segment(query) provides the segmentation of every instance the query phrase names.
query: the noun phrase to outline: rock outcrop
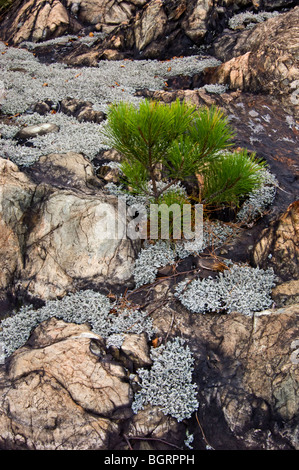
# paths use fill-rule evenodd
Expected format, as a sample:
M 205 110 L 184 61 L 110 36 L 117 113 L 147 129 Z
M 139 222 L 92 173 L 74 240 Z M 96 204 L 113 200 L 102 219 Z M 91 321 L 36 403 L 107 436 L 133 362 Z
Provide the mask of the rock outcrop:
M 273 297 L 277 305 L 281 306 L 297 302 L 299 297 L 299 200 L 290 205 L 287 211 L 267 228 L 263 230 L 255 246 L 253 254 L 254 262 L 258 265 L 264 268 L 272 267 L 274 270 L 279 280 L 277 287 L 273 291 Z
M 132 275 L 132 267 L 138 248 L 138 242 L 122 237 L 126 228 L 126 219 L 118 215 L 118 198 L 105 196 L 100 192 L 101 182 L 94 176 L 91 164 L 79 154 L 68 153 L 64 155 L 52 154 L 41 158 L 38 164 L 32 167 L 32 179 L 21 172 L 14 163 L 1 159 L 1 256 L 4 261 L 1 277 L 1 290 L 4 296 L 5 289 L 19 290 L 33 297 L 37 296 L 43 299 L 60 296 L 73 288 L 90 284 L 99 286 L 105 281 L 117 285 L 129 281 Z
M 298 427 L 298 304 L 281 310 L 262 312 L 252 318 L 240 314 L 188 316 L 178 307 L 168 303 L 152 316 L 162 340 L 169 336 L 182 334 L 187 339 L 195 359 L 194 378 L 199 399 L 199 408 L 194 418 L 187 423 L 179 423 L 169 416 L 165 416 L 156 406 L 147 406 L 134 415 L 131 406 L 139 383 L 129 379 L 129 371 L 112 349 L 107 349 L 102 338 L 90 331 L 88 325 L 68 324 L 53 318 L 39 325 L 34 331 L 26 345 L 17 350 L 0 369 L 0 447 L 5 449 L 50 450 L 113 450 L 141 447 L 141 442 L 148 445 L 147 449 L 163 449 L 184 448 L 186 429 L 194 435 L 194 449 L 203 449 L 208 445 L 215 449 L 250 449 L 299 449 Z M 123 345 L 125 355 L 136 366 L 150 368 L 149 347 L 141 336 L 128 334 Z
M 99 31 L 108 36 L 104 42 L 101 37 L 89 51 L 89 46 L 76 45 L 74 49 L 66 56 L 69 63 L 92 63 L 94 57 L 101 58 L 118 58 L 117 55 L 130 54 L 137 58 L 141 57 L 150 58 L 173 54 L 177 55 L 189 53 L 194 53 L 194 48 L 213 38 L 225 28 L 228 18 L 247 7 L 257 11 L 263 8 L 270 10 L 287 6 L 292 6 L 293 2 L 288 0 L 279 0 L 274 3 L 260 0 L 217 1 L 207 0 L 178 1 L 174 0 L 136 0 L 122 1 L 68 0 L 64 2 L 57 0 L 53 0 L 49 2 L 30 0 L 18 0 L 7 12 L 0 28 L 0 38 L 15 45 L 27 40 L 36 42 L 58 37 L 64 34 L 76 34 L 83 35 Z
M 79 153 L 50 153 L 46 143 L 43 156 L 20 168 L 9 160 L 0 157 L 0 318 L 10 317 L 12 328 L 5 338 L 10 343 L 9 356 L 5 358 L 0 344 L 0 449 L 23 450 L 186 450 L 191 442 L 194 450 L 299 450 L 298 405 L 298 371 L 299 355 L 298 322 L 299 307 L 298 196 L 298 31 L 299 9 L 292 0 L 164 0 L 16 0 L 2 18 L 0 36 L 10 46 L 29 47 L 39 59 L 48 63 L 58 61 L 70 65 L 98 66 L 101 59 L 159 59 L 202 53 L 201 47 L 222 61 L 221 65 L 194 74 L 162 77 L 162 90 L 132 88 L 130 98 L 146 97 L 170 103 L 177 99 L 189 101 L 197 106 L 216 105 L 224 110 L 236 132 L 235 145 L 246 148 L 268 163 L 278 182 L 273 204 L 254 222 L 242 225 L 237 237 L 213 251 L 213 258 L 186 257 L 175 266 L 160 268 L 155 283 L 134 289 L 133 265 L 140 248 L 140 242 L 124 237 L 129 217 L 115 196 L 109 196 L 103 186 L 109 181 L 119 182 L 119 155 L 110 149 L 100 151 L 89 160 Z M 179 281 L 218 276 L 214 256 L 273 270 L 278 279 L 267 310 L 255 313 L 195 314 L 186 309 L 174 293 Z M 149 400 L 143 409 L 134 408 L 134 400 L 142 388 L 142 376 L 150 381 L 156 348 L 175 339 L 185 339 L 194 359 L 193 381 L 198 409 L 187 419 L 179 420 Z M 46 95 L 35 97 L 29 110 L 45 116 L 37 116 L 38 126 L 25 125 L 12 144 L 18 143 L 18 151 L 32 149 L 30 137 L 50 132 L 48 141 L 57 138 L 57 127 L 49 127 L 46 115 L 64 113 L 77 123 L 101 123 L 107 116 L 87 98 L 65 91 L 56 104 Z M 94 331 L 88 305 L 79 297 L 84 314 L 59 307 L 70 292 L 80 295 L 88 289 L 103 294 L 111 309 L 104 325 L 117 318 L 122 330 Z M 131 331 L 139 321 L 141 309 L 154 328 L 155 338 L 145 331 Z M 240 12 L 255 16 L 253 26 L 246 19 L 233 29 L 228 20 Z M 173 387 L 174 395 L 163 395 L 168 411 L 178 405 L 181 389 Z M 0 116 L 5 126 L 2 135 L 11 136 L 17 115 Z M 15 327 L 10 301 L 22 306 L 21 328 Z M 137 315 L 124 334 L 122 311 L 127 315 L 129 306 Z M 164 394 L 169 377 L 176 376 L 179 369 L 177 360 L 175 370 L 165 364 Z M 256 14 L 264 10 L 276 15 L 260 24 Z M 228 85 L 219 94 L 204 85 Z M 159 396 L 159 382 L 154 382 L 151 398 Z M 99 305 L 94 301 L 94 314 L 100 326 Z M 226 220 L 227 212 L 219 210 L 219 219 Z M 40 313 L 46 301 L 47 316 L 43 318 Z M 64 41 L 44 42 L 60 36 Z M 15 68 L 21 73 L 32 71 Z M 186 393 L 180 402 L 186 403 Z
M 210 83 L 220 83 L 229 85 L 230 89 L 262 93 L 271 95 L 282 100 L 285 106 L 293 110 L 295 116 L 299 116 L 299 79 L 298 56 L 299 29 L 298 25 L 299 15 L 299 6 L 290 11 L 270 19 L 258 25 L 254 29 L 246 30 L 238 34 L 233 35 L 226 33 L 213 43 L 213 53 L 225 63 L 215 68 L 207 69 L 203 78 Z
M 67 324 L 53 319 L 39 327 L 32 338 L 31 347 L 21 349 L 13 356 L 9 367 L 8 382 L 3 382 L 4 374 L 1 378 L 1 395 L 0 430 L 7 429 L 0 439 L 0 446 L 7 449 L 22 448 L 33 450 L 66 450 L 107 449 L 110 437 L 115 433 L 116 441 L 119 428 L 117 414 L 125 415 L 123 409 L 129 410 L 133 395 L 131 387 L 128 383 L 126 369 L 108 357 L 103 346 L 98 348 L 98 356 L 89 351 L 91 340 L 100 345 L 104 341 L 95 334 L 90 334 L 89 328 L 83 325 Z M 115 440 L 111 439 L 109 444 L 114 446 Z
M 34 41 L 44 40 L 50 37 L 56 37 L 65 34 L 72 21 L 73 28 L 78 30 L 79 24 L 71 20 L 69 13 L 60 0 L 50 0 L 48 3 L 42 0 L 34 1 L 19 1 L 14 2 L 14 3 L 2 22 L 1 30 L 3 39 L 10 41 L 14 44 L 18 44 L 23 41 L 30 39 Z

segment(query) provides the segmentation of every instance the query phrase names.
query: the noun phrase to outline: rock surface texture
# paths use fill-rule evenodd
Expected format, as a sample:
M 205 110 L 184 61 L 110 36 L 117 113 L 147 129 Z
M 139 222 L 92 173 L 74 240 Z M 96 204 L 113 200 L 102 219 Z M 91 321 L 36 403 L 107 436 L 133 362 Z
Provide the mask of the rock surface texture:
M 123 449 L 129 440 L 132 445 L 150 437 L 150 449 L 156 449 L 160 439 L 182 447 L 182 424 L 160 412 L 157 407 L 147 407 L 134 415 L 131 408 L 134 392 L 134 385 L 129 379 L 128 371 L 119 360 L 109 353 L 102 338 L 91 332 L 87 325 L 66 324 L 62 321 L 51 319 L 41 324 L 33 333 L 28 343 L 13 354 L 6 365 L 0 368 L 0 447 L 7 449 L 53 450 L 108 449 Z M 298 411 L 298 356 L 298 326 L 298 304 L 284 309 L 262 313 L 252 319 L 236 313 L 226 316 L 197 316 L 193 319 L 168 306 L 164 307 L 154 320 L 160 334 L 165 337 L 171 322 L 173 334 L 183 333 L 197 358 L 194 373 L 197 381 L 200 406 L 197 414 L 201 427 L 194 421 L 191 425 L 197 449 L 204 449 L 207 444 L 217 449 L 299 449 Z M 123 348 L 126 355 L 130 355 L 136 367 L 150 363 L 148 346 L 136 335 L 129 334 Z
M 292 5 L 292 1 L 278 0 L 275 4 L 258 0 L 240 0 L 233 2 L 229 0 L 196 0 L 179 2 L 175 0 L 138 0 L 120 1 L 102 0 L 98 1 L 90 0 L 60 2 L 56 0 L 49 2 L 30 0 L 18 0 L 6 15 L 0 29 L 0 38 L 16 45 L 26 40 L 39 41 L 60 36 L 65 33 L 74 34 L 98 31 L 108 35 L 104 43 L 100 40 L 95 42 L 92 51 L 88 51 L 88 47 L 80 47 L 69 54 L 68 62 L 87 62 L 91 63 L 94 58 L 103 56 L 116 58 L 116 52 L 133 52 L 137 59 L 141 56 L 150 58 L 160 57 L 164 54 L 178 55 L 192 49 L 223 30 L 229 17 L 247 7 L 256 10 L 263 8 L 270 10 Z
M 91 165 L 82 155 L 69 153 L 64 155 L 52 154 L 41 158 L 38 164 L 32 168 L 34 178 L 34 182 L 19 170 L 17 166 L 6 160 L 1 160 L 2 175 L 1 200 L 2 251 L 4 260 L 12 257 L 15 262 L 5 263 L 1 278 L 2 293 L 8 288 L 24 291 L 33 297 L 37 296 L 44 299 L 63 295 L 76 286 L 92 284 L 101 285 L 105 280 L 117 284 L 129 281 L 132 275 L 132 265 L 135 259 L 136 244 L 127 239 L 122 239 L 126 226 L 120 216 L 119 223 L 120 237 L 116 231 L 118 216 L 118 204 L 116 198 L 103 196 L 99 189 L 100 183 L 94 175 Z
M 15 45 L 25 40 L 31 39 L 34 41 L 38 41 L 52 37 L 57 37 L 66 32 L 70 24 L 70 18 L 67 10 L 59 0 L 53 0 L 46 2 L 40 0 L 36 2 L 30 1 L 15 1 L 8 18 L 4 18 L 3 27 L 4 34 L 6 39 L 12 41 Z
M 281 98 L 285 105 L 294 110 L 295 115 L 299 117 L 299 57 L 298 53 L 299 33 L 299 6 L 290 11 L 270 19 L 251 30 L 246 30 L 239 34 L 232 36 L 225 34 L 213 44 L 213 48 L 215 55 L 224 62 L 221 66 L 206 71 L 206 79 L 212 83 L 220 83 L 227 84 L 233 90 L 240 89 L 244 91 L 248 91 L 269 94 Z
M 191 450 L 299 450 L 298 400 L 299 364 L 298 316 L 299 312 L 299 229 L 298 76 L 299 8 L 292 0 L 45 0 L 17 0 L 1 15 L 0 26 L 0 100 L 0 265 L 0 450 Z M 236 211 L 222 207 L 213 213 L 221 227 L 237 229 L 219 245 L 161 266 L 153 254 L 139 265 L 146 272 L 156 268 L 154 282 L 137 285 L 133 267 L 143 245 L 139 240 L 132 240 L 124 233 L 133 217 L 116 196 L 121 177 L 121 154 L 105 146 L 103 135 L 109 102 L 124 100 L 136 104 L 146 98 L 168 103 L 185 100 L 198 107 L 215 105 L 224 111 L 235 132 L 234 148 L 245 148 L 267 163 L 270 176 L 276 176 L 270 203 L 260 211 L 261 193 L 254 202 L 258 207 L 257 218 L 236 219 Z M 182 281 L 197 281 L 196 290 L 211 281 L 212 290 L 231 264 L 246 264 L 246 271 L 273 270 L 277 283 L 259 312 L 249 309 L 264 283 L 248 277 L 246 286 L 235 288 L 236 282 L 220 298 L 240 300 L 229 311 L 221 303 L 217 312 L 210 294 L 210 308 L 195 314 L 177 293 Z M 182 182 L 189 190 L 199 183 L 195 180 Z M 181 348 L 184 341 L 189 349 L 185 357 Z M 163 354 L 171 342 L 170 356 Z
M 261 267 L 272 266 L 280 280 L 279 285 L 273 290 L 273 297 L 277 304 L 285 305 L 297 302 L 299 293 L 299 200 L 290 205 L 288 209 L 279 219 L 272 223 L 270 227 L 265 229 L 261 234 L 259 239 L 256 244 L 253 255 L 255 263 Z
M 100 449 L 108 448 L 108 435 L 118 431 L 117 419 L 112 416 L 130 405 L 132 398 L 132 391 L 126 379 L 126 370 L 119 364 L 105 359 L 105 353 L 101 359 L 90 351 L 89 327 L 54 321 L 40 327 L 33 337 L 33 348 L 21 349 L 12 359 L 9 372 L 9 380 L 2 389 L 2 397 L 0 427 L 7 430 L 7 434 L 1 438 L 6 448 L 21 448 L 41 450 Z M 100 342 L 102 338 L 92 335 L 95 341 Z M 11 410 L 10 417 L 4 410 Z
M 285 13 L 282 9 L 292 3 L 280 1 L 270 4 L 263 2 L 222 2 L 195 0 L 191 2 L 163 1 L 159 0 L 126 2 L 114 2 L 103 0 L 99 2 L 87 1 L 62 3 L 57 0 L 48 2 L 30 0 L 16 3 L 8 13 L 0 28 L 0 39 L 19 45 L 22 41 L 29 40 L 34 42 L 60 36 L 67 33 L 75 35 L 63 51 L 53 44 L 36 48 L 36 53 L 43 58 L 49 55 L 72 66 L 83 65 L 96 66 L 100 59 L 118 60 L 127 57 L 139 59 L 146 58 L 151 59 L 198 53 L 198 46 L 210 44 L 216 33 L 218 34 L 211 47 L 211 53 L 224 63 L 219 66 L 206 70 L 203 79 L 206 83 L 228 85 L 231 90 L 240 90 L 249 92 L 269 94 L 276 97 L 298 118 L 299 109 L 298 100 L 299 79 L 298 64 L 298 51 L 299 31 L 298 27 L 299 7 L 295 7 Z M 280 9 L 275 16 L 250 28 L 227 29 L 228 20 L 245 7 L 250 8 L 254 12 L 265 7 L 268 12 L 276 8 Z M 77 39 L 78 34 L 88 35 L 88 30 L 90 35 L 95 35 L 93 42 L 85 43 Z M 99 31 L 103 35 L 96 38 Z

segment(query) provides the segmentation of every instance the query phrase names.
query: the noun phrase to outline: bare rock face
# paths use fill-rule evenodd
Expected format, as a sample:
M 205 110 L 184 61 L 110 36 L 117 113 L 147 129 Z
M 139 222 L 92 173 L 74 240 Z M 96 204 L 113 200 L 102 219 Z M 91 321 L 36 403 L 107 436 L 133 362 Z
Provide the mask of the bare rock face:
M 187 36 L 191 39 L 196 43 L 200 42 L 205 36 L 207 31 L 207 22 L 211 8 L 215 2 L 211 1 L 205 1 L 197 0 L 193 6 L 193 3 L 189 4 L 188 12 L 185 19 L 182 23 L 182 26 Z
M 20 172 L 17 166 L 13 163 L 4 159 L 0 159 L 0 254 L 1 262 L 0 285 L 0 299 L 5 300 L 6 294 L 6 289 L 13 284 L 15 272 L 22 263 L 22 254 L 24 249 L 26 228 L 24 221 L 27 211 L 31 204 L 32 198 L 35 191 L 35 186 L 29 178 L 24 173 Z
M 95 65 L 99 59 L 109 59 L 116 60 L 128 56 L 151 58 L 159 58 L 168 54 L 179 55 L 186 53 L 194 53 L 194 47 L 201 45 L 209 35 L 214 38 L 214 33 L 220 33 L 225 26 L 229 16 L 238 11 L 247 7 L 257 9 L 265 7 L 272 10 L 272 6 L 260 0 L 238 0 L 233 2 L 229 0 L 194 0 L 190 1 L 164 0 L 126 0 L 122 1 L 114 0 L 68 0 L 64 2 L 57 0 L 46 2 L 39 0 L 19 0 L 7 13 L 4 21 L 0 28 L 0 35 L 1 39 L 16 45 L 25 40 L 40 41 L 69 33 L 74 34 L 79 33 L 84 35 L 93 31 L 99 31 L 108 35 L 104 40 L 95 41 L 92 47 L 74 43 L 70 51 L 66 52 L 64 61 L 73 65 Z M 274 4 L 280 7 L 290 3 L 283 0 L 279 0 Z
M 103 347 L 101 358 L 90 351 L 90 341 L 103 342 L 102 338 L 90 333 L 88 326 L 69 324 L 53 319 L 39 327 L 34 336 L 33 347 L 20 348 L 12 357 L 7 374 L 1 374 L 1 382 L 0 427 L 1 431 L 0 444 L 1 448 L 24 448 L 34 450 L 68 450 L 105 449 L 108 445 L 108 436 L 117 435 L 119 427 L 119 419 L 126 416 L 124 409 L 130 412 L 130 406 L 132 399 L 132 391 L 127 379 L 126 370 L 119 364 L 108 358 Z M 118 419 L 114 418 L 118 414 Z
M 70 153 L 65 155 L 50 155 L 41 158 L 39 163 L 31 169 L 35 183 L 27 177 L 13 164 L 5 159 L 1 161 L 3 185 L 1 183 L 1 226 L 2 234 L 1 261 L 4 266 L 1 277 L 1 286 L 3 290 L 9 287 L 27 292 L 30 296 L 46 299 L 61 295 L 78 285 L 99 284 L 105 281 L 118 285 L 129 280 L 132 275 L 132 267 L 136 254 L 138 243 L 125 237 L 126 216 L 120 215 L 117 198 L 104 196 L 100 189 L 100 181 L 94 176 L 90 163 L 80 155 Z
M 215 68 L 207 69 L 205 73 L 205 80 L 211 83 L 220 83 L 229 85 L 231 89 L 239 89 L 243 91 L 260 92 L 276 96 L 282 100 L 285 106 L 291 109 L 297 117 L 299 113 L 298 95 L 299 85 L 298 54 L 299 29 L 298 25 L 299 15 L 299 6 L 290 11 L 270 19 L 250 30 L 246 30 L 240 34 L 230 35 L 225 33 L 213 46 L 215 55 L 226 63 Z
M 290 205 L 286 212 L 268 228 L 265 229 L 261 234 L 258 241 L 255 246 L 253 256 L 255 263 L 263 268 L 268 267 L 273 268 L 279 280 L 277 287 L 273 290 L 273 297 L 279 306 L 295 303 L 299 297 L 299 200 Z
M 79 122 L 87 121 L 85 122 L 92 122 L 101 123 L 105 118 L 105 114 L 100 111 L 96 111 L 92 109 L 92 103 L 83 101 L 77 100 L 73 98 L 67 98 L 61 101 L 61 112 L 62 112 L 70 116 L 75 116 Z
M 153 41 L 157 39 L 158 37 L 163 35 L 167 21 L 167 17 L 164 11 L 163 7 L 162 2 L 158 1 L 151 1 L 148 5 L 144 12 L 136 18 L 135 25 L 135 43 L 138 50 L 141 51 Z
M 65 33 L 70 25 L 70 20 L 68 12 L 60 0 L 51 0 L 47 3 L 42 0 L 32 1 L 29 0 L 25 1 L 19 1 L 15 2 L 7 18 L 5 18 L 1 28 L 2 32 L 2 39 L 10 41 L 14 44 L 18 44 L 23 41 L 31 39 L 37 41 L 48 39 L 50 37 L 56 37 Z
M 157 406 L 148 404 L 134 415 L 131 406 L 139 383 L 130 379 L 130 369 L 124 359 L 129 359 L 135 370 L 141 367 L 151 368 L 149 349 L 142 335 L 127 335 L 120 353 L 106 348 L 105 340 L 91 331 L 87 324 L 77 325 L 52 318 L 38 325 L 26 344 L 14 352 L 0 369 L 0 449 L 51 450 L 102 450 L 133 449 L 159 449 L 162 441 L 165 449 L 182 448 L 186 435 L 186 427 L 194 435 L 193 449 L 205 449 L 207 445 L 214 449 L 286 450 L 299 449 L 298 423 L 298 304 L 287 308 L 265 311 L 250 317 L 236 313 L 228 315 L 190 315 L 172 302 L 159 309 L 153 319 L 163 339 L 171 331 L 171 336 L 182 335 L 187 339 L 195 360 L 193 378 L 197 385 L 199 407 L 196 416 L 184 423 L 179 423 L 173 418 L 162 413 Z

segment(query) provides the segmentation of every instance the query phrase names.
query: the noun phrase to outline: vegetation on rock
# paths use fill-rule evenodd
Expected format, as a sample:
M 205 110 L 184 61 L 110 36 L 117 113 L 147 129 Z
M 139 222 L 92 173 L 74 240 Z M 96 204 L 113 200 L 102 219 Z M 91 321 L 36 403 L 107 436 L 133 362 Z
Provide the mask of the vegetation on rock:
M 220 273 L 216 279 L 209 278 L 205 279 L 196 279 L 190 282 L 188 280 L 180 283 L 176 289 L 176 295 L 185 307 L 193 313 L 224 313 L 238 312 L 247 315 L 251 315 L 255 312 L 261 311 L 270 307 L 273 302 L 271 298 L 271 293 L 275 283 L 275 276 L 272 268 L 266 271 L 245 265 L 234 265 L 222 273 Z
M 127 183 L 134 193 L 146 195 L 155 202 L 159 204 L 161 195 L 169 188 L 175 184 L 196 175 L 201 175 L 203 181 L 200 185 L 200 193 L 199 202 L 207 205 L 213 203 L 238 203 L 240 199 L 245 197 L 252 191 L 260 185 L 260 173 L 263 165 L 255 159 L 255 155 L 248 155 L 246 150 L 237 150 L 231 153 L 227 152 L 232 145 L 234 134 L 224 113 L 216 107 L 197 109 L 193 106 L 177 100 L 169 106 L 163 103 L 146 100 L 136 108 L 133 104 L 122 102 L 112 105 L 108 113 L 108 124 L 105 130 L 107 144 L 119 152 L 124 158 L 121 168 Z M 158 188 L 157 184 L 161 177 L 168 183 L 163 188 Z M 149 191 L 148 182 L 151 182 L 151 191 Z
M 146 405 L 150 404 L 159 408 L 165 415 L 169 415 L 177 419 L 179 422 L 186 418 L 190 418 L 193 412 L 197 410 L 198 406 L 198 402 L 196 396 L 196 386 L 192 381 L 192 376 L 194 359 L 188 346 L 184 344 L 184 339 L 176 337 L 175 339 L 167 343 L 151 350 L 151 357 L 153 364 L 150 370 L 144 369 L 138 369 L 138 374 L 141 380 L 141 389 L 136 395 L 132 407 L 135 414 Z

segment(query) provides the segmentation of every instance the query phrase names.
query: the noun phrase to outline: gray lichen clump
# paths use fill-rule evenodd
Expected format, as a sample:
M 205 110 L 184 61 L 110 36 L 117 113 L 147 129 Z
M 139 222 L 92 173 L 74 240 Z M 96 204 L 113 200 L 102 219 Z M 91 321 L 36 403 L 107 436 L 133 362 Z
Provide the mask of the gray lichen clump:
M 134 272 L 134 278 L 137 288 L 145 284 L 152 283 L 155 279 L 159 268 L 160 268 L 169 264 L 174 264 L 176 255 L 174 250 L 171 248 L 170 244 L 164 241 L 158 241 L 156 244 L 150 245 L 142 249 L 135 263 Z
M 0 84 L 3 88 L 3 100 L 0 93 L 1 107 L 1 113 L 10 115 L 21 114 L 15 121 L 15 126 L 1 126 L 0 145 L 1 156 L 9 159 L 18 165 L 29 166 L 36 162 L 40 156 L 44 155 L 47 148 L 47 153 L 58 153 L 71 151 L 84 154 L 88 158 L 92 160 L 100 150 L 106 148 L 102 131 L 105 127 L 105 122 L 99 124 L 91 122 L 79 122 L 74 118 L 59 112 L 55 114 L 47 113 L 44 117 L 32 112 L 36 103 L 45 100 L 50 100 L 55 108 L 59 108 L 61 101 L 67 97 L 73 97 L 77 99 L 93 103 L 93 110 L 106 112 L 109 103 L 124 100 L 137 104 L 143 99 L 134 95 L 136 90 L 142 87 L 157 91 L 164 86 L 165 78 L 182 73 L 189 74 L 199 72 L 208 67 L 219 65 L 219 61 L 211 57 L 203 59 L 199 56 L 171 59 L 171 72 L 168 71 L 169 63 L 156 60 L 128 61 L 99 61 L 98 67 L 69 67 L 64 64 L 54 63 L 49 65 L 43 64 L 28 50 L 21 48 L 7 48 L 4 43 L 0 41 Z M 14 137 L 20 126 L 43 123 L 50 122 L 58 125 L 60 129 L 55 138 L 50 134 L 30 139 L 30 146 L 19 145 Z M 55 39 L 54 43 L 68 41 L 68 37 Z M 85 42 L 92 42 L 91 38 L 85 38 Z
M 185 258 L 191 254 L 197 254 L 202 252 L 208 247 L 217 248 L 238 234 L 238 229 L 219 221 L 214 222 L 208 221 L 203 221 L 203 236 L 198 239 L 190 240 L 178 240 L 172 243 L 168 240 L 160 240 L 154 244 L 146 244 L 141 250 L 134 266 L 134 278 L 137 288 L 155 281 L 158 269 L 168 265 L 175 265 L 176 261 Z
M 271 291 L 275 284 L 275 276 L 272 267 L 266 271 L 259 268 L 255 268 L 245 265 L 233 265 L 230 269 L 226 270 L 216 278 L 198 279 L 188 282 L 187 280 L 182 282 L 177 286 L 175 294 L 184 306 L 193 313 L 230 313 L 235 311 L 249 316 L 256 312 L 258 312 L 270 307 L 273 302 L 271 298 Z
M 192 413 L 196 411 L 198 407 L 198 402 L 196 396 L 196 385 L 192 383 L 193 364 L 194 360 L 189 347 L 184 345 L 184 340 L 178 337 L 157 348 L 152 348 L 151 353 L 151 357 L 153 364 L 150 370 L 142 369 L 138 369 L 138 375 L 141 380 L 141 390 L 135 395 L 135 399 L 132 406 L 133 411 L 136 413 L 146 405 L 157 406 L 165 415 L 169 415 L 180 421 L 191 417 Z
M 248 198 L 246 200 L 243 204 L 237 215 L 237 222 L 247 225 L 255 221 L 259 217 L 263 216 L 265 212 L 270 206 L 273 203 L 278 185 L 278 182 L 275 176 L 266 169 L 262 171 L 262 178 L 261 185 L 249 194 Z
M 154 333 L 154 331 L 151 320 L 146 312 L 127 308 L 123 309 L 116 307 L 117 314 L 111 314 L 110 312 L 113 307 L 108 298 L 101 294 L 91 290 L 87 290 L 67 295 L 60 300 L 50 300 L 46 302 L 45 306 L 35 310 L 32 306 L 25 306 L 11 316 L 1 321 L 0 342 L 3 342 L 4 353 L 7 358 L 10 355 L 17 349 L 25 344 L 34 328 L 42 322 L 54 317 L 69 322 L 80 324 L 89 323 L 93 332 L 107 339 L 108 344 L 113 344 L 113 339 L 117 333 L 117 345 L 121 345 L 121 335 L 127 332 L 132 333 L 138 333 L 145 332 L 150 338 Z
M 262 11 L 256 14 L 251 12 L 245 12 L 234 15 L 229 21 L 228 25 L 230 29 L 236 30 L 241 28 L 246 25 L 246 28 L 249 29 L 253 28 L 256 24 L 261 23 L 267 20 L 267 19 L 275 17 L 279 15 L 278 11 L 270 12 Z

